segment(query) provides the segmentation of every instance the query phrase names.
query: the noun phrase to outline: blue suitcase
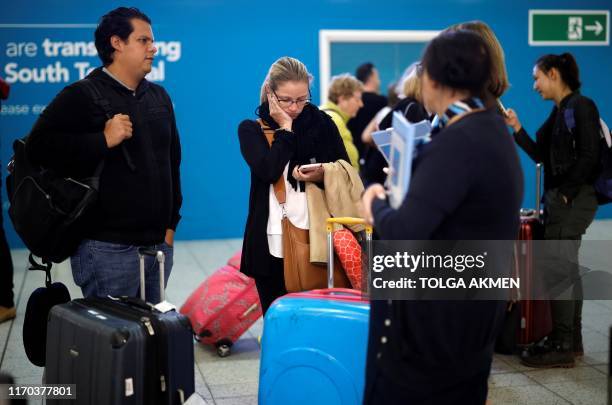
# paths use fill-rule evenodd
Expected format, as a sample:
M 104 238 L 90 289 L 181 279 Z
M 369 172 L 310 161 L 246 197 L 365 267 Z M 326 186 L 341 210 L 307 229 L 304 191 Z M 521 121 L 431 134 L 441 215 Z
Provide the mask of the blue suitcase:
M 358 290 L 333 288 L 334 260 L 329 260 L 334 255 L 332 234 L 335 224 L 350 225 L 366 223 L 360 218 L 341 217 L 327 219 L 328 279 L 328 289 L 289 294 L 276 300 L 267 311 L 264 322 L 260 368 L 258 403 L 262 405 L 335 404 L 350 405 L 363 403 L 370 306 L 368 299 Z M 366 256 L 369 261 L 372 256 L 372 226 L 365 225 Z M 367 294 L 369 263 L 364 268 L 362 287 Z
M 260 366 L 259 405 L 282 404 L 361 404 L 364 390 L 369 313 L 369 302 L 363 299 L 359 291 L 344 289 L 327 289 L 287 295 L 275 301 L 266 313 Z

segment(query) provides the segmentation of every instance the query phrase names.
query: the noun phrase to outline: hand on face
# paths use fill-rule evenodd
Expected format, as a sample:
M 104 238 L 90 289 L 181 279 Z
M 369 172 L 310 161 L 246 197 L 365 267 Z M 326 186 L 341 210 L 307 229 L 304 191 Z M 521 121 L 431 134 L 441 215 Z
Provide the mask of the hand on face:
M 269 105 L 270 115 L 279 126 L 284 129 L 291 131 L 293 119 L 281 108 L 276 97 L 272 93 L 268 85 L 266 85 L 266 93 Z

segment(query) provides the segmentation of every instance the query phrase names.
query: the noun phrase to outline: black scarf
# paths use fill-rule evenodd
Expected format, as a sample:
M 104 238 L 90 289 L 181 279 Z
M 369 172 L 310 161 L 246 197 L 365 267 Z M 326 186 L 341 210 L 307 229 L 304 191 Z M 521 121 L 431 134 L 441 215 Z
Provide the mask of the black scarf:
M 321 150 L 316 148 L 318 135 L 321 134 L 322 121 L 320 117 L 318 108 L 310 104 L 306 104 L 299 116 L 293 122 L 292 127 L 292 131 L 296 136 L 296 147 L 295 154 L 290 158 L 287 176 L 287 180 L 296 191 L 305 191 L 305 186 L 304 182 L 299 182 L 299 189 L 298 183 L 292 176 L 293 169 L 299 165 L 314 163 L 321 163 Z M 267 125 L 274 129 L 278 129 L 279 125 L 273 119 L 270 115 L 268 102 L 265 102 L 257 108 L 256 113 Z M 318 148 L 325 147 L 322 143 Z

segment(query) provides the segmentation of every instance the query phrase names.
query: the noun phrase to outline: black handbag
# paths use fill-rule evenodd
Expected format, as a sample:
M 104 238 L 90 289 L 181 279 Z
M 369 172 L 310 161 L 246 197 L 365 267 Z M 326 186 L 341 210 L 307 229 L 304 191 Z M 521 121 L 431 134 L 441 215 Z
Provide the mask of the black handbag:
M 505 317 L 502 323 L 500 331 L 495 343 L 494 350 L 496 353 L 509 355 L 517 353 L 518 347 L 518 340 L 521 324 L 521 316 L 520 301 L 517 301 L 510 304 L 505 313 Z
M 10 205 L 8 212 L 15 229 L 28 249 L 35 255 L 41 257 L 44 262 L 62 262 L 72 255 L 82 240 L 87 221 L 87 215 L 97 199 L 100 175 L 104 167 L 104 161 L 100 162 L 92 176 L 84 179 L 76 179 L 60 176 L 52 170 L 32 163 L 28 158 L 26 152 L 26 138 L 16 140 L 13 145 L 14 155 L 8 166 L 10 173 L 6 180 L 8 194 Z M 92 81 L 86 79 L 81 82 L 96 104 L 103 108 L 107 118 L 113 118 L 109 103 L 104 99 Z
M 30 265 L 28 270 L 40 270 L 45 271 L 45 287 L 40 287 L 33 291 L 28 300 L 24 319 L 22 332 L 24 348 L 27 356 L 31 363 L 40 367 L 45 367 L 47 326 L 49 314 L 52 307 L 56 305 L 65 303 L 71 300 L 70 294 L 67 288 L 63 283 L 57 282 L 52 282 L 50 270 L 51 268 L 51 263 L 41 265 L 35 262 L 30 253 L 29 259 Z

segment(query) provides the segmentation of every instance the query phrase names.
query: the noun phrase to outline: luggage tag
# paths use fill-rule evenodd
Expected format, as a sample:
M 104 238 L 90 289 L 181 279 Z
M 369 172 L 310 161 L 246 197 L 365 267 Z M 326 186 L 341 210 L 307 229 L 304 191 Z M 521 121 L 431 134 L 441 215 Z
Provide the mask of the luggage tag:
M 154 306 L 155 309 L 162 313 L 166 313 L 173 310 L 176 310 L 176 306 L 165 300 L 155 305 Z
M 197 393 L 194 392 L 183 404 L 186 405 L 206 405 L 209 403 Z

